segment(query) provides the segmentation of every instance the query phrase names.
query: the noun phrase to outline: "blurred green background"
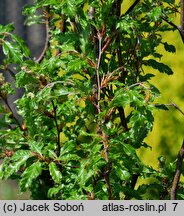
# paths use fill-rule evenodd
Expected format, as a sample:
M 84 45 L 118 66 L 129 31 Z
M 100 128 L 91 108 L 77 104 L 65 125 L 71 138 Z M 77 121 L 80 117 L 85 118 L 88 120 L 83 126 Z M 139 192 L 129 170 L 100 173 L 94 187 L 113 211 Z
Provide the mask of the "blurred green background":
M 155 111 L 155 121 L 154 125 L 153 130 L 146 140 L 148 144 L 152 147 L 152 150 L 148 149 L 141 149 L 139 154 L 143 160 L 151 165 L 155 168 L 157 168 L 158 162 L 158 157 L 162 155 L 167 158 L 167 162 L 172 161 L 176 158 L 179 150 L 182 144 L 184 136 L 184 115 L 173 107 L 169 107 L 169 111 Z M 167 104 L 171 104 L 171 100 L 184 112 L 184 45 L 178 31 L 174 31 L 163 35 L 163 41 L 175 45 L 176 49 L 176 53 L 166 53 L 163 48 L 164 47 L 159 47 L 160 54 L 163 54 L 161 61 L 171 67 L 174 73 L 173 75 L 168 76 L 168 75 L 155 72 L 153 73 L 156 75 L 153 79 L 153 84 L 158 87 L 161 93 L 161 96 L 158 100 L 158 102 Z M 179 16 L 175 18 L 174 22 L 179 25 Z M 152 69 L 149 70 L 152 71 Z
M 158 164 L 158 157 L 162 155 L 162 156 L 166 157 L 166 161 L 169 162 L 175 160 L 182 143 L 184 136 L 184 116 L 177 110 L 173 107 L 169 107 L 169 111 L 155 111 L 155 123 L 152 131 L 149 135 L 146 141 L 151 147 L 146 149 L 144 148 L 140 149 L 138 153 L 142 160 L 147 164 L 152 166 L 157 170 Z M 184 45 L 177 30 L 173 32 L 170 32 L 163 35 L 163 41 L 175 45 L 176 49 L 176 53 L 166 53 L 162 47 L 158 47 L 160 52 L 163 56 L 161 60 L 164 63 L 170 66 L 174 72 L 174 74 L 170 76 L 162 74 L 147 67 L 146 70 L 147 73 L 153 72 L 156 76 L 152 81 L 159 89 L 161 93 L 161 96 L 157 102 L 169 104 L 171 100 L 184 111 Z M 14 181 L 9 180 L 7 181 L 0 181 L 0 199 L 29 199 L 29 193 L 23 194 L 19 193 L 17 185 Z M 125 0 L 122 6 L 122 10 L 125 11 L 134 0 Z M 174 17 L 174 23 L 179 25 L 179 16 Z

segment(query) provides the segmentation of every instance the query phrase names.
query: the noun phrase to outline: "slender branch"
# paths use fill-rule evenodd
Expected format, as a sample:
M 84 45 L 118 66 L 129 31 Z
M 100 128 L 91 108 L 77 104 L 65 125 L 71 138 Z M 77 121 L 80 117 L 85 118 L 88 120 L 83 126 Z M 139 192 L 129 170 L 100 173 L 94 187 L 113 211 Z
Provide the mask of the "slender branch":
M 184 115 L 184 112 L 171 100 L 170 99 L 171 103 L 172 104 L 155 104 L 155 106 L 159 106 L 163 105 L 167 107 L 167 106 L 171 106 L 177 109 L 180 113 Z
M 175 28 L 173 29 L 177 29 L 179 32 L 183 42 L 184 44 L 184 30 L 182 29 L 182 25 L 178 26 L 174 24 L 174 23 L 163 17 L 161 17 L 163 20 L 173 27 Z
M 62 19 L 60 23 L 60 32 L 63 33 L 65 32 L 66 26 L 65 14 L 62 14 Z
M 47 11 L 44 13 L 46 13 L 45 18 L 45 23 L 46 33 L 45 44 L 42 52 L 36 61 L 37 63 L 41 63 L 46 53 L 49 43 L 49 15 Z
M 119 76 L 113 76 L 119 71 L 121 71 L 124 67 L 125 66 L 121 66 L 117 68 L 117 69 L 110 73 L 109 72 L 105 75 L 107 76 L 103 76 L 101 82 L 101 88 L 105 88 L 109 82 L 119 78 Z
M 178 29 L 178 26 L 164 17 L 162 16 L 161 18 L 170 25 L 176 29 Z
M 106 168 L 106 170 L 104 174 L 105 184 L 106 182 L 107 190 L 109 195 L 109 199 L 112 200 L 112 191 L 110 183 L 110 165 L 108 153 L 108 138 L 105 133 L 105 132 L 100 129 L 102 128 L 99 128 L 99 132 L 103 133 L 102 134 L 103 142 L 104 153 L 105 159 L 107 163 Z M 100 77 L 99 70 L 101 61 L 102 53 L 103 55 L 102 46 L 102 37 L 99 32 L 98 34 L 99 46 L 99 53 L 97 65 L 96 71 L 97 81 L 97 107 L 99 115 L 101 111 L 100 107 L 101 91 L 101 89 Z M 99 122 L 98 125 L 99 127 Z
M 174 107 L 184 115 L 184 112 L 171 100 L 170 99 L 171 103 L 171 107 L 172 105 Z
M 57 106 L 55 106 L 53 99 L 51 102 L 53 107 L 54 113 L 54 119 L 57 131 L 57 154 L 59 157 L 60 151 L 60 130 L 57 119 Z
M 99 42 L 99 53 L 97 65 L 96 69 L 97 83 L 97 91 L 98 89 L 97 94 L 97 105 L 98 111 L 100 114 L 100 105 L 101 89 L 100 77 L 99 70 L 101 61 L 102 53 L 102 38 L 99 34 L 98 36 Z
M 176 200 L 177 193 L 179 181 L 180 181 L 180 178 L 182 170 L 182 164 L 184 156 L 184 141 L 183 139 L 183 143 L 178 154 L 178 157 L 176 170 L 173 181 L 171 190 L 170 194 L 171 192 L 171 200 Z
M 125 13 L 125 15 L 130 13 L 140 1 L 141 0 L 135 0 L 135 1 L 128 9 Z
M 178 26 L 173 23 L 166 18 L 162 17 L 161 18 L 170 25 L 179 31 L 181 37 L 184 44 L 184 0 L 180 0 L 180 26 Z
M 181 31 L 184 31 L 184 0 L 180 0 L 180 23 Z
M 104 35 L 105 31 L 105 27 L 101 27 L 103 28 L 97 32 L 97 36 L 94 35 L 94 37 L 98 39 L 98 43 L 97 43 L 94 44 L 96 45 L 98 44 L 97 53 L 98 53 L 98 57 L 96 67 L 96 71 L 97 97 L 97 109 L 99 115 L 101 112 L 100 104 L 101 96 L 101 88 L 100 71 L 100 67 L 102 55 L 106 48 L 102 49 L 102 39 Z M 107 189 L 110 201 L 111 199 L 112 201 L 112 189 L 110 183 L 110 171 L 111 167 L 110 165 L 108 152 L 109 148 L 108 143 L 108 137 L 103 130 L 102 131 L 101 125 L 97 119 L 98 134 L 99 133 L 103 140 L 103 143 L 104 157 L 106 161 L 106 164 L 105 171 L 103 174 Z M 91 16 L 95 15 L 94 14 L 94 12 L 91 7 Z
M 1 97 L 1 98 L 11 113 L 13 117 L 13 118 L 20 129 L 21 131 L 25 131 L 22 127 L 21 123 L 19 121 L 16 117 L 12 109 L 8 103 L 7 99 L 2 96 Z
M 96 55 L 98 55 L 98 46 L 99 48 L 98 43 L 97 30 L 95 26 L 91 24 L 91 35 L 92 41 L 94 48 L 94 52 L 95 50 Z M 89 10 L 88 15 L 91 20 L 95 21 L 95 8 L 91 6 L 90 6 Z

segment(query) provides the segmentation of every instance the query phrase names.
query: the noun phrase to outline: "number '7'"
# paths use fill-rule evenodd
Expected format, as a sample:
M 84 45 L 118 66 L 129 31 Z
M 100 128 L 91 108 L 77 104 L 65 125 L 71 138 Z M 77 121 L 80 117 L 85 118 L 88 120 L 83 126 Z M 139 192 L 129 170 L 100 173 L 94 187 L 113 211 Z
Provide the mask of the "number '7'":
M 172 203 L 174 206 L 173 211 L 175 211 L 178 204 L 179 203 Z

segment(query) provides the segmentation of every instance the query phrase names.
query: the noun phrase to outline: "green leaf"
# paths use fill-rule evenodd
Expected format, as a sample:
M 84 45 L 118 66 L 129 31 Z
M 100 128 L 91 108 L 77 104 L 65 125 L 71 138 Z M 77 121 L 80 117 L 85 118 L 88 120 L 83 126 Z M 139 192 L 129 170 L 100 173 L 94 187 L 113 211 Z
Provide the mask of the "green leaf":
M 159 19 L 161 16 L 163 12 L 162 13 L 162 8 L 160 7 L 155 7 L 155 9 L 154 7 L 148 15 L 152 20 L 152 21 L 156 21 L 159 20 Z
M 177 196 L 180 197 L 179 200 L 182 200 L 180 199 L 184 200 L 184 194 L 180 193 L 178 193 Z
M 84 160 L 81 162 L 81 166 L 79 171 L 78 176 L 76 180 L 76 182 L 79 182 L 80 186 L 83 187 L 84 187 L 87 182 L 95 173 L 94 168 L 93 170 L 90 163 L 90 159 L 86 159 L 88 160 Z
M 125 169 L 121 166 L 116 167 L 118 166 L 115 167 L 115 168 L 117 176 L 122 180 L 125 181 L 129 180 L 131 176 L 129 172 L 127 172 L 129 171 Z
M 61 148 L 60 153 L 60 157 L 59 158 L 66 154 L 67 154 L 71 152 L 75 149 L 75 144 L 71 141 L 68 142 Z
M 51 176 L 54 181 L 54 182 L 59 183 L 61 183 L 62 175 L 61 173 L 54 162 L 51 162 L 49 165 L 49 171 Z
M 36 6 L 38 5 L 33 4 L 35 5 L 30 5 L 32 4 L 24 6 L 23 10 L 23 14 L 25 15 L 29 15 L 34 14 L 36 13 L 37 7 Z
M 31 151 L 25 150 L 19 150 L 13 154 L 13 156 L 6 161 L 5 162 L 3 165 L 3 178 L 7 179 L 8 178 L 13 174 L 14 174 L 19 171 L 20 167 L 23 165 L 24 165 L 28 158 L 32 156 L 30 152 Z
M 0 24 L 0 34 L 7 32 L 11 32 L 15 29 L 14 28 L 13 24 L 9 24 L 5 26 L 4 26 Z
M 158 109 L 165 110 L 169 110 L 167 106 L 163 104 L 155 104 L 155 107 Z
M 44 22 L 44 20 L 43 15 L 33 15 L 31 16 L 30 16 L 26 19 L 25 24 L 28 26 L 30 26 L 34 24 L 43 24 Z
M 174 45 L 171 45 L 166 42 L 164 44 L 163 42 L 165 50 L 169 52 L 174 53 L 176 52 L 176 49 Z
M 72 92 L 67 89 L 66 89 L 62 87 L 60 88 L 54 89 L 52 94 L 54 98 L 55 97 L 63 96 L 72 95 L 76 93 L 74 92 Z
M 168 66 L 162 63 L 155 61 L 157 60 L 150 59 L 146 61 L 144 61 L 145 65 L 153 67 L 155 69 L 156 69 L 162 73 L 165 73 L 169 75 L 173 74 L 173 73 L 172 69 Z
M 31 187 L 33 180 L 35 179 L 41 174 L 42 170 L 42 163 L 39 161 L 38 161 L 34 163 L 27 168 L 24 172 L 21 177 L 20 184 L 19 183 L 21 191 L 23 192 L 30 187 Z
M 74 16 L 75 15 L 77 11 L 77 7 L 81 5 L 80 4 L 84 1 L 82 0 L 71 0 L 67 1 L 69 0 L 65 0 L 61 2 L 62 8 L 65 14 L 70 16 Z
M 124 151 L 126 154 L 126 155 L 130 156 L 135 154 L 135 150 L 132 146 L 128 144 L 124 144 L 123 147 Z
M 98 138 L 100 136 L 98 134 L 94 133 L 89 133 L 83 130 L 81 130 L 80 135 L 86 136 L 87 137 L 91 137 Z
M 48 197 L 52 199 L 55 197 L 57 197 L 57 194 L 60 193 L 61 193 L 61 191 L 63 188 L 62 184 L 61 186 L 50 188 L 48 191 Z
M 3 44 L 3 48 L 2 46 L 3 50 L 3 53 L 6 55 L 10 54 L 9 53 L 9 47 L 5 41 Z M 8 43 L 9 43 L 9 42 L 8 41 Z
M 26 87 L 24 86 L 34 83 L 32 84 L 36 84 L 37 80 L 35 77 L 31 76 L 31 74 L 29 74 L 23 71 L 21 71 L 17 73 L 16 76 L 16 83 L 17 87 Z
M 25 57 L 29 57 L 30 55 L 30 51 L 26 45 L 23 39 L 22 40 L 19 36 L 12 34 L 11 35 L 12 39 L 16 42 L 17 42 L 17 43 L 20 47 L 23 52 L 23 53 Z
M 152 95 L 154 92 L 154 95 L 158 97 L 159 95 L 160 97 L 160 92 L 158 88 L 152 84 L 150 84 L 150 88 L 152 92 Z
M 145 76 L 140 75 L 141 81 L 144 82 L 142 81 L 147 81 L 156 76 L 153 74 L 148 73 L 148 74 L 143 75 Z
M 38 154 L 42 155 L 42 150 L 44 146 L 44 144 L 37 142 L 34 141 L 29 144 L 30 145 L 30 149 L 34 152 L 38 153 Z
M 56 153 L 54 153 L 56 152 L 50 149 L 48 149 L 48 154 L 50 158 L 56 159 L 57 157 Z
M 71 70 L 75 71 L 79 71 L 82 67 L 83 66 L 87 65 L 86 64 L 86 62 L 82 59 L 77 59 L 70 61 L 70 62 L 67 68 L 68 71 L 73 71 Z
M 132 19 L 131 19 L 128 15 L 124 17 L 117 23 L 116 28 L 120 29 L 121 31 L 126 32 L 131 35 L 133 32 L 132 28 L 133 30 L 137 24 L 137 21 Z
M 22 61 L 22 55 L 20 51 L 17 46 L 12 43 L 8 41 L 4 41 L 3 46 L 3 51 L 5 55 L 7 55 L 8 58 L 11 63 L 21 63 Z
M 59 159 L 63 161 L 78 160 L 80 160 L 79 156 L 76 154 L 75 149 L 75 145 L 76 144 L 72 143 L 72 141 L 68 141 L 70 142 L 66 142 L 64 146 L 61 148 L 60 153 Z
M 124 107 L 131 102 L 131 100 L 129 96 L 126 92 L 122 92 L 121 88 L 120 90 L 117 91 L 115 95 L 114 100 L 112 102 L 113 107 L 114 105 L 116 106 L 120 106 Z

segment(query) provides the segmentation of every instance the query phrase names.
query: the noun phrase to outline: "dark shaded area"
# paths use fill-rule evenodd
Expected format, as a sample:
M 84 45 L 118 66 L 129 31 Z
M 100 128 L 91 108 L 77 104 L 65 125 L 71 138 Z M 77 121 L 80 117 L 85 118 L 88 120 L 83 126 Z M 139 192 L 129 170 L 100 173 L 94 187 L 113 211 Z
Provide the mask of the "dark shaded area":
M 45 27 L 44 25 L 40 25 L 26 26 L 24 24 L 26 17 L 22 15 L 22 9 L 25 5 L 29 4 L 33 4 L 33 0 L 18 0 L 14 1 L 10 0 L 0 0 L 0 11 L 1 9 L 0 18 L 0 24 L 1 24 L 5 25 L 9 23 L 13 23 L 15 27 L 15 33 L 25 40 L 31 51 L 33 57 L 38 57 L 44 45 L 45 31 Z
M 1 9 L 0 18 L 0 24 L 5 25 L 10 24 L 8 23 L 13 23 L 15 28 L 15 34 L 19 35 L 22 39 L 24 39 L 31 51 L 32 58 L 38 58 L 38 57 L 41 53 L 44 46 L 45 32 L 45 26 L 43 25 L 34 25 L 29 27 L 24 24 L 26 19 L 26 17 L 22 15 L 22 9 L 25 5 L 29 4 L 33 4 L 34 0 L 19 0 L 15 1 L 9 0 L 0 0 L 0 11 Z M 17 89 L 15 88 L 16 93 L 15 95 L 9 96 L 8 101 L 10 105 L 10 106 L 13 110 L 16 117 L 18 117 L 16 113 L 16 107 L 14 103 L 13 102 L 22 95 L 23 91 L 22 89 Z M 6 71 L 3 72 L 5 79 L 13 85 L 14 81 L 10 74 Z M 3 56 L 2 49 L 0 52 L 0 59 L 2 63 Z M 13 70 L 13 66 L 12 65 L 12 69 L 15 73 L 17 72 Z

